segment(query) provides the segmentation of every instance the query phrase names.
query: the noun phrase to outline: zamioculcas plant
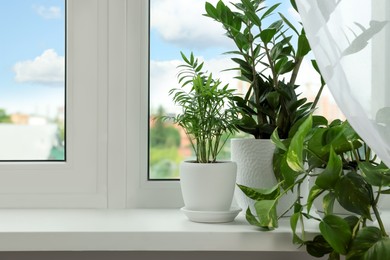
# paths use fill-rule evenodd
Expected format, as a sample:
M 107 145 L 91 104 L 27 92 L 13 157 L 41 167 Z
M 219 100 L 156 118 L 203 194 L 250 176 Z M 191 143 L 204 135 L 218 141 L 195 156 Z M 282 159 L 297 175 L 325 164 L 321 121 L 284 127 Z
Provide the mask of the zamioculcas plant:
M 309 45 L 303 28 L 297 28 L 281 13 L 275 14 L 280 2 L 270 7 L 265 6 L 265 0 L 242 0 L 237 3 L 232 3 L 237 10 L 233 10 L 221 0 L 215 6 L 206 2 L 206 15 L 221 24 L 226 32 L 226 36 L 230 38 L 236 46 L 236 50 L 230 51 L 225 54 L 235 56 L 231 59 L 239 66 L 232 69 L 240 71 L 239 79 L 249 84 L 249 88 L 244 96 L 235 96 L 236 103 L 243 111 L 239 129 L 253 136 L 257 139 L 269 139 L 276 128 L 281 138 L 287 138 L 291 127 L 300 119 L 308 115 L 311 110 L 316 106 L 317 98 L 314 104 L 307 102 L 306 98 L 300 98 L 296 90 L 296 80 L 303 60 L 311 49 Z M 296 8 L 295 1 L 291 0 L 293 7 Z M 324 83 L 317 96 L 321 94 Z M 297 40 L 293 39 L 294 33 Z

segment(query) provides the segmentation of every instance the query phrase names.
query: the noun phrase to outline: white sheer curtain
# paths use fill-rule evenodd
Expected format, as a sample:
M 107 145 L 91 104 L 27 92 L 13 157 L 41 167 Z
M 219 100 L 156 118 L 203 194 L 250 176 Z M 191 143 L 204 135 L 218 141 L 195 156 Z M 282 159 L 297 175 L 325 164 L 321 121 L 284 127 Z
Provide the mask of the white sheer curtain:
M 390 79 L 390 23 L 386 20 L 390 19 L 390 3 L 386 0 L 297 0 L 298 7 L 306 33 L 321 71 L 338 105 L 354 128 L 384 162 L 390 167 L 390 87 L 388 83 Z

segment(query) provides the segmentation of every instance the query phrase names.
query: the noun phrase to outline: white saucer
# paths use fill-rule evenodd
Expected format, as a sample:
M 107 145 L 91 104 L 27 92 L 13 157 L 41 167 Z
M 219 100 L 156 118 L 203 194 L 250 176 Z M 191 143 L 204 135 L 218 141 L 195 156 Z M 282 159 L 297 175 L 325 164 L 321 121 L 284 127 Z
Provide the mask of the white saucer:
M 194 222 L 207 223 L 222 223 L 229 222 L 233 221 L 242 209 L 237 207 L 232 207 L 230 210 L 226 211 L 199 211 L 187 210 L 184 206 L 181 210 L 187 217 L 190 220 Z

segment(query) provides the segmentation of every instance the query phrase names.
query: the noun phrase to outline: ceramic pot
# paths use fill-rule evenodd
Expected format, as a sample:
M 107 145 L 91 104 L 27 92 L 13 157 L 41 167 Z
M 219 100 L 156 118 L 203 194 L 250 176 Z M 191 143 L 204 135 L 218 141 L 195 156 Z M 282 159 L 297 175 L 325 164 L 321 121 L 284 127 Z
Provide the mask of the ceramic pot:
M 237 166 L 234 162 L 202 163 L 186 162 L 182 162 L 180 166 L 180 173 L 182 194 L 186 210 L 195 211 L 229 211 L 232 203 L 235 187 Z
M 277 181 L 273 171 L 273 154 L 276 146 L 268 139 L 251 139 L 231 139 L 231 160 L 237 163 L 237 184 L 255 188 L 270 188 L 277 184 Z M 244 213 L 249 206 L 253 214 L 257 215 L 254 206 L 255 201 L 249 198 L 237 187 L 235 189 L 235 198 L 237 203 L 243 210 Z M 277 208 L 278 215 L 283 214 L 292 205 L 296 198 L 296 195 L 289 192 L 288 194 L 280 199 Z M 308 194 L 308 184 L 307 182 L 301 185 L 301 195 L 306 198 Z M 292 214 L 292 209 L 290 212 L 284 216 L 288 216 Z

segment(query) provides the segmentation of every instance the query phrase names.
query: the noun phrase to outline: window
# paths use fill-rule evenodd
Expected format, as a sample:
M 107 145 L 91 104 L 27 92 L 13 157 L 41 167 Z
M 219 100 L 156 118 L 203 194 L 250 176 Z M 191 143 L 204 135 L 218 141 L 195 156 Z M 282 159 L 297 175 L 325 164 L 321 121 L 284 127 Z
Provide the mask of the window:
M 15 1 L 2 1 L 0 11 L 1 22 L 0 27 L 2 38 L 0 45 L 0 68 L 0 90 L 1 94 L 0 105 L 0 160 L 65 160 L 65 36 L 65 0 L 54 0 L 50 2 L 40 0 L 34 1 L 17 0 Z
M 107 112 L 108 108 L 107 95 L 108 90 L 107 77 L 108 70 L 107 63 L 107 29 L 108 15 L 107 11 L 108 1 L 88 0 L 81 1 L 73 0 L 64 1 L 67 7 L 66 81 L 67 87 L 66 109 L 67 126 L 67 156 L 66 161 L 52 162 L 0 162 L 0 205 L 6 207 L 107 207 Z M 57 55 L 61 55 L 60 50 Z

